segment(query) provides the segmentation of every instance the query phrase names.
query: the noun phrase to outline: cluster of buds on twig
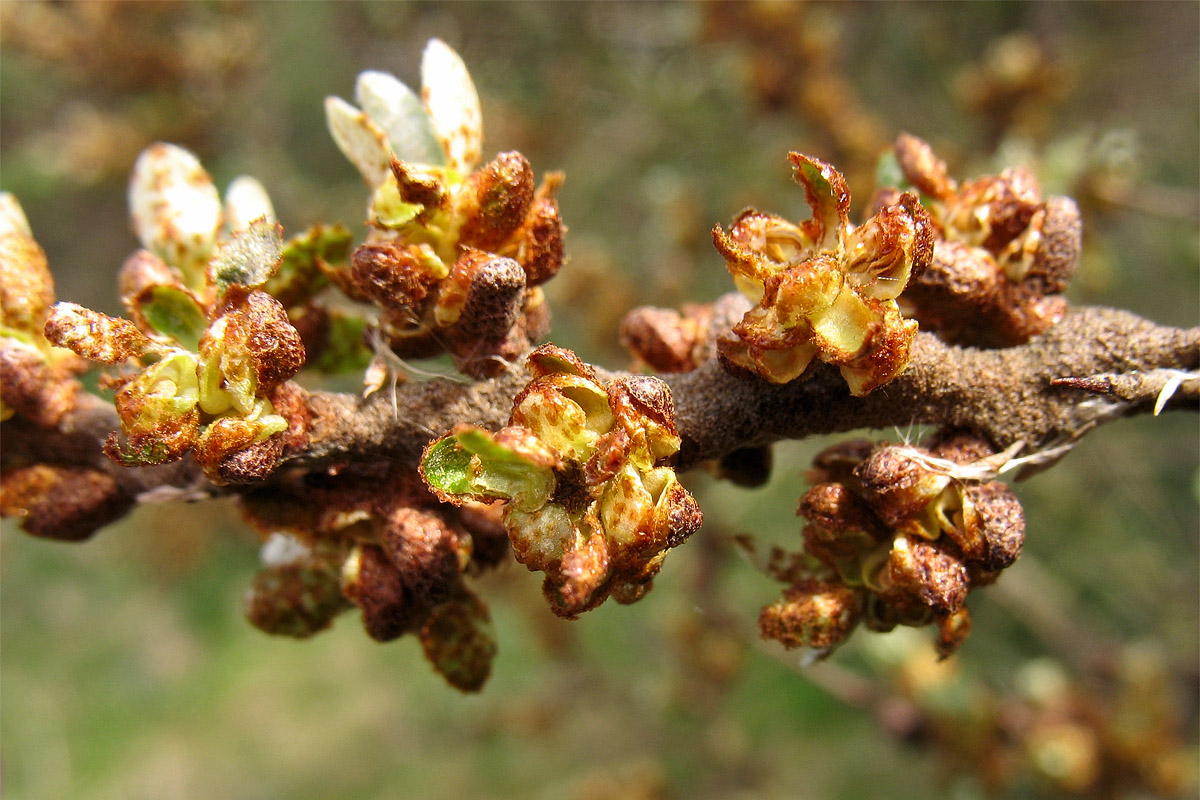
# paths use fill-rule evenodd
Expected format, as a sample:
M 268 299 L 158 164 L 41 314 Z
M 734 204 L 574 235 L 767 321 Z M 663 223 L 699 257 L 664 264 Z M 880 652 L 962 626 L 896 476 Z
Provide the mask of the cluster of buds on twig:
M 43 333 L 46 317 L 55 299 L 54 285 L 44 252 L 34 238 L 21 206 L 13 195 L 0 192 L 0 421 L 18 414 L 42 428 L 53 428 L 74 405 L 80 387 L 73 377 L 85 368 L 85 363 L 69 351 L 53 347 Z
M 42 248 L 35 242 L 20 204 L 10 193 L 0 194 L 0 421 L 19 416 L 40 428 L 52 430 L 75 405 L 81 389 L 74 376 L 86 369 L 86 363 L 71 351 L 52 346 L 43 333 L 45 321 L 55 297 L 52 280 Z M 0 516 L 21 518 L 22 527 L 32 535 L 68 541 L 82 540 L 126 511 L 132 501 L 108 474 L 94 468 L 63 464 L 29 463 L 19 457 L 6 458 L 0 477 Z
M 1055 196 L 1043 199 L 1035 176 L 1024 168 L 1013 168 L 960 185 L 948 176 L 946 164 L 936 157 L 927 143 L 910 135 L 899 136 L 894 153 L 905 179 L 923 194 L 937 238 L 930 267 L 914 279 L 900 299 L 902 308 L 924 327 L 952 342 L 986 346 L 1018 345 L 1050 328 L 1066 313 L 1067 301 L 1059 295 L 1066 290 L 1078 262 L 1081 246 L 1081 220 L 1077 205 L 1070 198 Z M 897 190 L 883 190 L 876 202 L 889 202 Z
M 530 355 L 527 366 L 535 377 L 516 398 L 508 426 L 494 433 L 464 425 L 430 443 L 422 458 L 421 473 L 434 492 L 449 503 L 504 500 L 503 519 L 516 559 L 532 570 L 546 572 L 544 590 L 554 613 L 571 618 L 600 604 L 610 595 L 620 603 L 633 603 L 647 592 L 668 551 L 698 530 L 702 517 L 695 499 L 681 486 L 670 463 L 680 444 L 669 387 L 656 377 L 628 377 L 605 383 L 571 351 L 545 344 Z
M 350 268 L 337 279 L 340 287 L 354 299 L 375 304 L 381 311 L 380 326 L 391 349 L 402 358 L 428 357 L 448 350 L 461 371 L 476 377 L 493 375 L 547 332 L 549 317 L 540 285 L 555 275 L 563 262 L 563 230 L 556 198 L 563 175 L 551 172 L 536 189 L 532 168 L 519 152 L 504 153 L 477 170 L 482 148 L 482 124 L 478 95 L 466 68 L 455 52 L 436 38 L 423 51 L 421 96 L 387 73 L 365 72 L 358 77 L 355 94 L 361 110 L 334 96 L 326 100 L 327 121 L 336 143 L 373 190 L 367 217 L 372 232 L 352 256 Z
M 760 619 L 761 634 L 791 647 L 805 646 L 825 655 L 845 639 L 859 623 L 874 631 L 888 631 L 898 625 L 919 626 L 936 623 L 940 629 L 939 650 L 946 656 L 964 641 L 971 623 L 964 603 L 970 589 L 990 583 L 1019 556 L 1024 536 L 1024 518 L 1019 502 L 1008 487 L 992 479 L 1006 454 L 995 456 L 987 443 L 966 434 L 937 435 L 925 446 L 877 445 L 861 439 L 829 448 L 817 456 L 810 477 L 815 484 L 801 499 L 797 513 L 805 519 L 803 551 L 789 562 L 770 567 L 775 576 L 791 584 L 781 601 L 763 609 Z
M 252 480 L 271 472 L 282 454 L 292 421 L 280 413 L 296 404 L 295 393 L 285 384 L 305 363 L 305 350 L 281 303 L 259 288 L 273 276 L 283 253 L 282 233 L 264 189 L 249 177 L 236 180 L 227 193 L 224 208 L 213 182 L 192 154 L 173 145 L 157 144 L 145 150 L 135 166 L 129 193 L 135 230 L 144 248 L 128 258 L 120 273 L 120 291 L 129 319 L 116 318 L 67 302 L 51 307 L 45 326 L 46 339 L 87 359 L 107 365 L 137 364 L 137 371 L 117 379 L 115 403 L 125 441 L 112 433 L 104 447 L 108 456 L 126 465 L 148 465 L 177 460 L 190 450 L 213 482 L 224 483 Z
M 838 365 L 854 396 L 862 396 L 893 379 L 907 364 L 917 324 L 903 318 L 895 301 L 913 277 L 927 268 L 933 254 L 933 232 L 929 217 L 913 193 L 904 193 L 859 227 L 848 221 L 850 196 L 841 172 L 823 161 L 794 152 L 789 155 L 796 181 L 804 188 L 813 217 L 797 224 L 751 208 L 738 216 L 728 232 L 717 226 L 713 232 L 714 242 L 739 288 L 756 306 L 719 341 L 720 354 L 727 363 L 779 384 L 800 378 L 814 361 Z
M 489 507 L 456 508 L 439 503 L 411 470 L 397 468 L 384 471 L 348 468 L 335 475 L 308 475 L 295 485 L 265 487 L 243 498 L 247 518 L 267 537 L 262 550 L 263 567 L 247 596 L 247 615 L 252 624 L 268 633 L 303 638 L 327 628 L 338 614 L 357 605 L 367 634 L 379 641 L 390 641 L 409 633 L 417 635 L 430 662 L 452 685 L 467 692 L 480 689 L 487 678 L 496 649 L 487 608 L 463 580 L 497 564 L 507 553 L 507 538 Z

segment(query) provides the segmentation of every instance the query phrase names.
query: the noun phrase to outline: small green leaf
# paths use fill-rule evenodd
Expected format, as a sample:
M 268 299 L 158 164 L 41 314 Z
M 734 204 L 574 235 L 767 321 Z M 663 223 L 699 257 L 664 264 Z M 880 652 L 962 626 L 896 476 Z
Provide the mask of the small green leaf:
M 146 323 L 156 332 L 176 342 L 186 350 L 195 352 L 208 324 L 206 315 L 191 293 L 179 287 L 160 285 L 151 288 L 139 298 L 138 309 Z
M 447 435 L 436 442 L 426 450 L 422 466 L 425 479 L 434 489 L 452 495 L 466 495 L 472 492 L 469 470 L 472 454 L 462 447 L 455 436 Z
M 419 96 L 403 83 L 388 73 L 365 71 L 359 75 L 356 84 L 356 99 L 359 105 L 386 135 L 396 157 L 403 161 L 439 165 L 445 164 L 445 156 L 435 136 Z
M 449 495 L 462 495 L 480 499 L 507 499 L 523 510 L 532 511 L 544 505 L 553 493 L 556 483 L 552 469 L 535 462 L 533 458 L 499 443 L 486 430 L 466 427 L 444 437 L 426 451 L 423 467 L 426 479 L 434 489 Z M 531 446 L 541 446 L 535 439 Z

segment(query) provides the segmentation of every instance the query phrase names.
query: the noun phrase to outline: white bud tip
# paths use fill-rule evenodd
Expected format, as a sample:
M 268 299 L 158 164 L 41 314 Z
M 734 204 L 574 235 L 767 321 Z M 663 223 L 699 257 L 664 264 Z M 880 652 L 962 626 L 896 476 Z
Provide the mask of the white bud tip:
M 332 96 L 326 98 L 325 105 L 327 122 L 331 135 L 340 150 L 362 175 L 370 186 L 375 187 L 383 183 L 390 173 L 391 148 L 386 135 L 371 119 L 367 113 L 356 108 L 340 98 Z
M 22 208 L 15 195 L 9 192 L 0 192 L 0 237 L 15 234 L 25 237 L 32 237 L 30 226 Z
M 264 186 L 257 180 L 248 176 L 240 176 L 232 181 L 226 191 L 225 198 L 225 218 L 230 232 L 248 229 L 253 222 L 262 219 L 273 225 L 277 220 L 270 198 Z
M 221 202 L 210 177 L 193 153 L 174 145 L 157 142 L 142 152 L 135 165 L 129 188 L 129 199 L 134 229 L 143 246 L 160 256 L 167 262 L 186 270 L 204 266 L 212 249 L 222 218 Z
M 439 39 L 431 39 L 424 50 L 421 67 L 422 83 L 422 98 L 434 132 L 446 156 L 447 165 L 463 174 L 470 173 L 479 162 L 482 150 L 482 117 L 479 98 L 467 68 L 456 52 Z

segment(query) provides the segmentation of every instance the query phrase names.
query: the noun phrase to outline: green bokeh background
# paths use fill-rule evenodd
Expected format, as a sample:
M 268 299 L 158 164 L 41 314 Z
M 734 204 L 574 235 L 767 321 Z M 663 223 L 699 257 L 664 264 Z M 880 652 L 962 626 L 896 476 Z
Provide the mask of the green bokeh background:
M 707 515 L 703 531 L 670 558 L 651 595 L 631 608 L 610 603 L 571 624 L 552 617 L 540 597 L 538 577 L 513 564 L 479 583 L 495 620 L 501 649 L 484 694 L 464 698 L 434 676 L 411 639 L 378 646 L 348 614 L 329 632 L 303 643 L 266 637 L 241 620 L 241 599 L 257 566 L 257 543 L 230 502 L 146 507 L 77 547 L 31 539 L 6 520 L 0 543 L 0 775 L 7 798 L 593 798 L 915 798 L 976 795 L 971 781 L 949 777 L 936 753 L 906 745 L 880 730 L 871 712 L 844 704 L 800 669 L 797 657 L 756 644 L 756 610 L 779 590 L 727 547 L 727 536 L 750 531 L 767 543 L 795 544 L 803 468 L 832 439 L 780 445 L 771 484 L 753 492 L 688 475 Z M 627 363 L 615 333 L 621 313 L 634 305 L 711 299 L 730 287 L 708 232 L 749 204 L 797 218 L 805 206 L 785 164 L 789 148 L 832 159 L 830 137 L 790 109 L 765 109 L 750 89 L 755 47 L 731 29 L 714 30 L 713 8 L 689 3 L 207 3 L 122 5 L 112 18 L 81 4 L 0 6 L 0 187 L 18 194 L 55 273 L 59 297 L 116 314 L 115 270 L 136 244 L 126 222 L 125 179 L 135 153 L 159 137 L 193 148 L 221 185 L 246 172 L 265 183 L 289 232 L 322 220 L 358 224 L 366 194 L 324 130 L 322 98 L 351 96 L 357 71 L 382 68 L 415 85 L 422 45 L 431 35 L 446 39 L 472 68 L 483 102 L 487 154 L 518 148 L 540 172 L 562 168 L 570 263 L 547 289 L 555 314 L 554 341 L 609 367 Z M 903 129 L 930 139 L 964 178 L 998 167 L 987 125 L 963 106 L 960 77 L 1002 35 L 1028 31 L 1069 77 L 1069 90 L 1040 107 L 1036 124 L 1003 140 L 1000 151 L 1046 155 L 1040 168 L 1049 192 L 1073 192 L 1074 163 L 1102 136 L 1130 152 L 1126 203 L 1084 202 L 1087 253 L 1071 295 L 1074 302 L 1118 305 L 1165 323 L 1194 326 L 1200 316 L 1197 215 L 1200 148 L 1200 23 L 1194 3 L 867 4 L 779 7 L 838 33 L 836 61 L 889 138 Z M 1025 556 L 994 589 L 971 596 L 976 627 L 959 661 L 962 672 L 1003 688 L 1024 659 L 1064 653 L 1063 630 L 1089 644 L 1140 642 L 1195 683 L 1198 644 L 1197 429 L 1193 414 L 1118 421 L 1086 439 L 1060 466 L 1017 487 L 1029 521 Z M 868 672 L 862 633 L 833 660 Z M 1195 693 L 1181 697 L 1194 768 Z M 41 12 L 63 14 L 72 28 L 36 23 Z M 170 68 L 144 66 L 157 51 Z

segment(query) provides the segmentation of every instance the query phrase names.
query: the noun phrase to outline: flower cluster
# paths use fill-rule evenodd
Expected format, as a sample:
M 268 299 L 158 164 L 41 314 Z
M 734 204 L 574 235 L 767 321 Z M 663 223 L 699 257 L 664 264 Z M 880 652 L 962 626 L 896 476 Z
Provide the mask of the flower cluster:
M 398 467 L 381 470 L 348 468 L 335 475 L 310 475 L 294 483 L 260 489 L 244 498 L 243 507 L 248 518 L 266 537 L 261 556 L 264 566 L 247 596 L 247 616 L 254 625 L 269 633 L 304 638 L 325 629 L 339 613 L 357 605 L 367 634 L 379 641 L 390 641 L 406 634 L 417 634 L 431 663 L 451 684 L 465 691 L 479 690 L 487 678 L 496 648 L 487 608 L 464 581 L 464 577 L 496 565 L 508 551 L 504 531 L 487 507 L 454 508 L 437 502 L 412 470 Z
M 895 154 L 904 178 L 924 195 L 937 237 L 931 266 L 913 281 L 900 299 L 902 307 L 922 325 L 951 342 L 984 346 L 1018 345 L 1048 329 L 1066 314 L 1067 302 L 1060 294 L 1066 290 L 1078 262 L 1081 246 L 1081 220 L 1077 205 L 1070 198 L 1054 196 L 1043 200 L 1036 178 L 1027 170 L 1016 167 L 960 185 L 948 176 L 946 164 L 936 157 L 927 142 L 905 134 L 896 141 Z M 882 192 L 879 201 L 886 202 L 896 190 Z
M 68 302 L 51 307 L 45 326 L 46 339 L 86 359 L 108 365 L 139 364 L 137 372 L 119 379 L 115 402 L 125 441 L 111 434 L 104 450 L 115 460 L 132 466 L 175 461 L 191 450 L 212 481 L 219 483 L 252 480 L 269 472 L 281 456 L 290 422 L 275 407 L 292 399 L 284 385 L 305 363 L 304 348 L 281 303 L 257 288 L 273 276 L 283 251 L 282 233 L 263 189 L 251 179 L 239 179 L 229 188 L 224 209 L 212 181 L 192 154 L 173 145 L 155 144 L 139 157 L 129 188 L 134 227 L 145 249 L 128 258 L 120 273 L 121 298 L 130 319 L 114 318 Z
M 791 647 L 806 646 L 825 655 L 844 640 L 860 622 L 872 630 L 887 631 L 898 625 L 919 626 L 936 623 L 940 630 L 939 650 L 945 655 L 956 649 L 968 634 L 970 621 L 964 602 L 971 589 L 991 582 L 1019 556 L 1024 536 L 1024 519 L 1018 500 L 1005 485 L 994 480 L 992 450 L 972 435 L 952 434 L 937 436 L 924 447 L 875 444 L 860 440 L 838 445 L 817 455 L 811 477 L 816 484 L 801 498 L 798 513 L 805 519 L 803 551 L 789 563 L 770 571 L 790 585 L 780 602 L 763 609 L 759 622 L 762 635 Z
M 531 166 L 519 152 L 504 153 L 477 170 L 482 144 L 482 127 L 478 95 L 465 66 L 454 51 L 436 38 L 424 49 L 420 97 L 390 74 L 362 72 L 355 87 L 359 109 L 334 96 L 326 100 L 327 121 L 336 143 L 373 190 L 367 218 L 372 232 L 354 254 L 349 269 L 338 278 L 338 285 L 354 299 L 375 304 L 381 311 L 381 327 L 393 352 L 404 358 L 428 357 L 448 350 L 461 370 L 475 377 L 493 375 L 547 331 L 548 313 L 539 285 L 555 275 L 563 261 L 563 230 L 556 198 L 563 175 L 551 172 L 536 189 Z
M 80 388 L 73 375 L 84 370 L 85 364 L 69 351 L 53 347 L 43 334 L 45 319 L 55 299 L 53 282 L 44 252 L 33 237 L 21 206 L 13 195 L 0 192 L 0 421 L 19 414 L 41 428 L 53 428 L 74 405 Z
M 720 354 L 729 364 L 755 373 L 774 383 L 787 383 L 802 376 L 814 360 L 837 365 L 854 395 L 862 396 L 890 380 L 906 366 L 917 323 L 903 318 L 895 301 L 913 276 L 925 269 L 933 254 L 933 233 L 929 218 L 914 194 L 904 193 L 861 226 L 853 227 L 848 218 L 850 196 L 841 172 L 823 161 L 794 152 L 789 155 L 796 181 L 804 188 L 813 217 L 798 224 L 750 208 L 738 216 L 728 232 L 717 226 L 712 235 L 740 291 L 756 305 L 719 343 Z
M 516 559 L 532 570 L 546 572 L 544 591 L 555 613 L 571 618 L 598 605 L 611 594 L 620 603 L 631 603 L 646 594 L 668 551 L 698 529 L 702 519 L 698 504 L 679 482 L 669 462 L 680 446 L 669 389 L 664 382 L 652 377 L 629 377 L 602 383 L 593 370 L 570 351 L 546 344 L 531 353 L 528 364 L 534 378 L 517 397 L 508 426 L 495 433 L 464 425 L 430 443 L 422 459 L 421 473 L 433 491 L 448 502 L 505 500 L 503 519 Z

